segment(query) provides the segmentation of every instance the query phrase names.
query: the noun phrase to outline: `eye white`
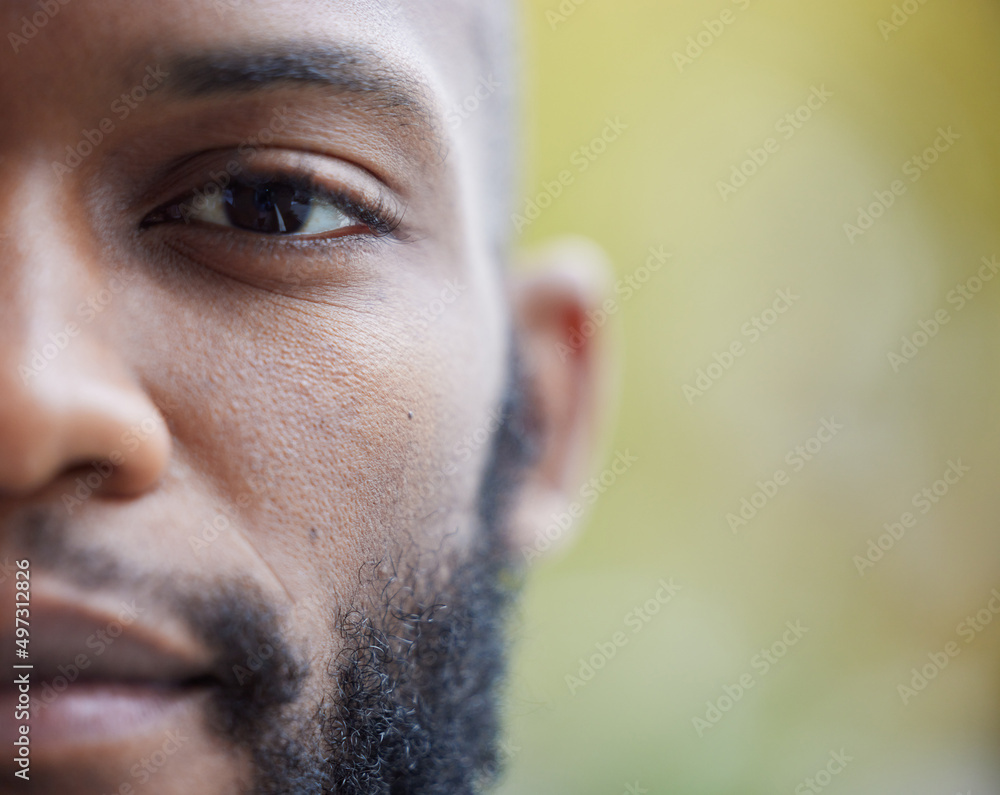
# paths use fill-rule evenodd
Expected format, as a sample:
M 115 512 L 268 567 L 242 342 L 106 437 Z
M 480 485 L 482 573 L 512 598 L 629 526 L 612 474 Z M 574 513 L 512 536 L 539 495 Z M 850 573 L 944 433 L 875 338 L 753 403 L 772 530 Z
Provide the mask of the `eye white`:
M 305 222 L 296 234 L 307 235 L 320 234 L 353 226 L 356 222 L 330 203 L 316 198 L 310 205 L 310 210 Z

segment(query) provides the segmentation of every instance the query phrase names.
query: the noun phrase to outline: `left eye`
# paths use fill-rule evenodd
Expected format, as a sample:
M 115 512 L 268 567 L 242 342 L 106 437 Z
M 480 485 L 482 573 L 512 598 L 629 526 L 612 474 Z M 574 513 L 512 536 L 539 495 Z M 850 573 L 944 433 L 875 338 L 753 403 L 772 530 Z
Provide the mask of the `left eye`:
M 314 190 L 276 181 L 252 183 L 234 181 L 224 190 L 201 194 L 178 203 L 168 211 L 170 215 L 214 225 L 270 235 L 310 235 L 326 233 L 356 226 L 357 222 Z

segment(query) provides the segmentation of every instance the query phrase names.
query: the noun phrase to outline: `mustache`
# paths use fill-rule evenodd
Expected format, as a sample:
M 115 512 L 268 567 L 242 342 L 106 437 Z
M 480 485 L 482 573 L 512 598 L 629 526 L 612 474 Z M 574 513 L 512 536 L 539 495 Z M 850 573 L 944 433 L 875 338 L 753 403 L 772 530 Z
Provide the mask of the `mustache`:
M 252 581 L 235 578 L 206 581 L 128 565 L 104 549 L 84 547 L 74 543 L 69 522 L 56 511 L 34 509 L 14 518 L 6 534 L 16 558 L 30 559 L 33 573 L 45 574 L 72 585 L 84 593 L 107 593 L 142 604 L 151 605 L 181 622 L 208 653 L 211 662 L 204 678 L 214 691 L 209 722 L 219 734 L 244 747 L 287 706 L 298 700 L 309 674 L 308 657 L 290 646 L 278 609 Z

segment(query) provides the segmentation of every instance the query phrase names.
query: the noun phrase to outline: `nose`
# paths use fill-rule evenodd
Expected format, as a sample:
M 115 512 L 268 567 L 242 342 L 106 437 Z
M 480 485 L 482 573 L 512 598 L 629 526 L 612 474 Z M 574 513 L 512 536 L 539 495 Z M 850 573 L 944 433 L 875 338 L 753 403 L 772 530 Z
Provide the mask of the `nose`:
M 113 274 L 101 265 L 100 254 L 82 224 L 72 223 L 72 213 L 58 213 L 60 201 L 45 202 L 36 194 L 16 206 L 0 200 L 0 495 L 25 495 L 38 492 L 72 471 L 91 466 L 88 483 L 98 480 L 100 492 L 121 496 L 138 495 L 151 487 L 162 475 L 170 455 L 170 434 L 163 417 L 133 372 L 112 331 L 113 305 L 99 316 L 79 311 L 91 297 L 102 292 Z M 7 190 L 24 198 L 30 191 Z M 120 291 L 112 300 L 125 300 Z

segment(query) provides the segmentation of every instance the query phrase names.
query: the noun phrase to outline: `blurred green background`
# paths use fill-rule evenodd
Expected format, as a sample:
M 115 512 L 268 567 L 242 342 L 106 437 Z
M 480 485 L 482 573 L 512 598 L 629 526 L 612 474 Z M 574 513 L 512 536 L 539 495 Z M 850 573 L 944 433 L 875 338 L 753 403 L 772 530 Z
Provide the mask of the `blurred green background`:
M 992 589 L 1000 587 L 1000 446 L 1000 281 L 983 261 L 999 255 L 1000 90 L 1000 4 L 983 0 L 839 0 L 719 0 L 680 3 L 660 0 L 523 0 L 526 171 L 519 209 L 544 204 L 521 232 L 525 247 L 565 233 L 588 235 L 608 251 L 618 279 L 632 278 L 641 289 L 618 292 L 614 333 L 622 345 L 620 416 L 597 474 L 624 450 L 637 459 L 599 498 L 575 547 L 532 566 L 509 696 L 506 793 L 702 793 L 742 795 L 812 792 L 999 793 L 1000 621 L 993 622 Z M 559 195 L 540 198 L 563 169 L 573 177 Z M 649 271 L 649 251 L 660 247 L 671 255 L 662 269 Z

